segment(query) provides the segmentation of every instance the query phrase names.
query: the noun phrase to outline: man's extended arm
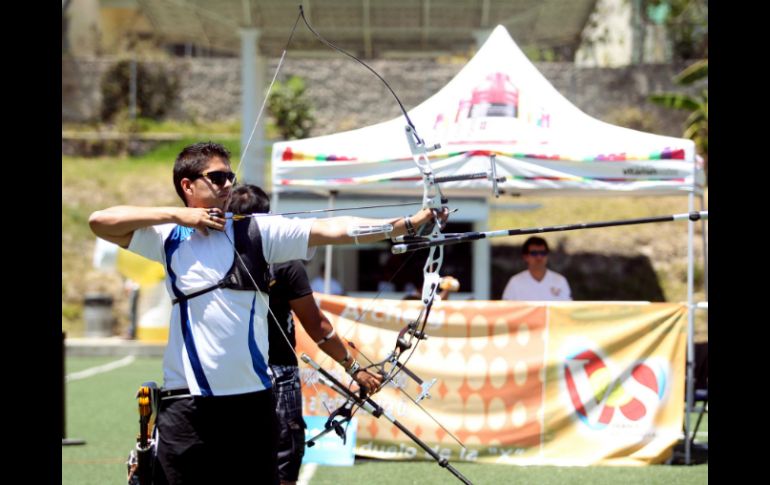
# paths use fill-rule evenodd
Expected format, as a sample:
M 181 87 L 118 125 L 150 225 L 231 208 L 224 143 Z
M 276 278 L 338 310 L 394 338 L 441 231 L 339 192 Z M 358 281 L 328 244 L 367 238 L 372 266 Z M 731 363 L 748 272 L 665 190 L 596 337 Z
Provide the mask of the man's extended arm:
M 408 233 L 408 224 L 405 217 L 393 219 L 373 219 L 343 216 L 315 220 L 310 231 L 309 246 L 317 246 L 331 244 L 347 244 L 357 242 L 375 242 L 391 237 L 401 236 Z M 370 225 L 381 225 L 388 223 L 393 224 L 393 230 L 387 234 L 379 233 L 355 238 L 350 235 L 350 231 L 355 228 Z M 423 209 L 408 218 L 415 229 L 435 219 L 431 209 Z M 447 219 L 448 211 L 445 207 L 438 215 L 442 223 Z
M 341 338 L 334 332 L 327 340 L 326 338 L 333 330 L 333 326 L 316 303 L 312 294 L 289 301 L 293 311 L 308 334 L 316 343 L 321 342 L 318 347 L 348 370 L 353 365 L 353 359 L 344 360 L 349 354 Z M 375 389 L 381 384 L 382 377 L 363 370 L 356 373 L 353 377 L 359 384 L 370 390 Z

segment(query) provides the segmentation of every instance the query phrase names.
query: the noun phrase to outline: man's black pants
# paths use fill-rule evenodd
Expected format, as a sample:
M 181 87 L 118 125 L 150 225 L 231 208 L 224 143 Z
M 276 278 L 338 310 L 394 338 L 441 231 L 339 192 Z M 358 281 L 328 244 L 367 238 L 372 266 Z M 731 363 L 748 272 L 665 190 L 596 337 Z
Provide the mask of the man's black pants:
M 253 393 L 227 396 L 169 398 L 161 400 L 157 422 L 158 432 L 158 446 L 154 480 L 156 484 L 168 483 L 172 485 L 201 484 L 214 485 L 237 484 L 279 484 L 277 468 L 277 452 L 278 430 L 273 392 L 269 389 Z

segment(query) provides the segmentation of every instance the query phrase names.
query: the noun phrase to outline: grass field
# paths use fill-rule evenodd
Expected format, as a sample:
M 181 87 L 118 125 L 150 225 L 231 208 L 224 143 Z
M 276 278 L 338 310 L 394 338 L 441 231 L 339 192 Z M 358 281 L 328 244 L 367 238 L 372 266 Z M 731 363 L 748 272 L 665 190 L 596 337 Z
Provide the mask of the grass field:
M 66 437 L 85 439 L 86 445 L 62 446 L 62 485 L 106 485 L 126 483 L 126 460 L 129 450 L 133 447 L 138 427 L 138 418 L 135 393 L 140 383 L 150 380 L 161 382 L 161 358 L 137 358 L 127 365 L 85 377 L 83 371 L 112 362 L 121 361 L 121 357 L 68 357 L 65 363 L 65 373 L 73 378 L 66 383 Z M 669 485 L 708 483 L 708 463 L 691 466 L 660 465 L 645 467 L 525 467 L 463 463 L 455 463 L 456 467 L 475 484 L 599 484 L 664 484 Z M 387 485 L 460 483 L 433 462 L 386 462 L 358 459 L 354 467 L 319 467 L 309 482 L 314 485 L 327 484 L 366 483 Z M 696 442 L 708 442 L 708 415 L 705 415 Z

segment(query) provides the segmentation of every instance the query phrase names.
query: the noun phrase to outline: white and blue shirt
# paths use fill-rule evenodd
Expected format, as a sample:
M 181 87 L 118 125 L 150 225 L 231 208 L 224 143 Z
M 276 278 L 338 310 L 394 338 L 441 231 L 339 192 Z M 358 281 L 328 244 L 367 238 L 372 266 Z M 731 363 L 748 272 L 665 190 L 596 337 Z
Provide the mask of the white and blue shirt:
M 260 292 L 234 290 L 219 288 L 188 300 L 183 300 L 173 306 L 167 346 L 164 357 L 164 387 L 170 389 L 187 387 L 193 395 L 231 395 L 260 391 L 272 387 L 268 370 L 268 330 L 267 326 L 268 296 Z M 174 224 L 157 225 L 135 230 L 128 250 L 163 264 L 167 271 L 166 288 L 172 299 L 177 297 L 179 292 L 189 294 L 218 283 L 233 265 L 234 257 L 232 220 L 228 220 L 225 229 L 226 233 L 211 230 L 207 237 L 194 229 Z M 313 219 L 290 219 L 276 216 L 260 218 L 258 223 L 262 239 L 262 250 L 267 263 L 278 263 L 296 259 L 309 259 L 316 250 L 307 246 Z

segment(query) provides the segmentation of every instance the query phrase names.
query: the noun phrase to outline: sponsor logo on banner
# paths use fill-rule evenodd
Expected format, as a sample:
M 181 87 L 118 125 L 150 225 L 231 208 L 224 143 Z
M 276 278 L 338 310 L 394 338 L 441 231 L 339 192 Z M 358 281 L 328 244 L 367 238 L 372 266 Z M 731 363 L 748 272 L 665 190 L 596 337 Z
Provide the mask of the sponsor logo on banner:
M 562 388 L 569 406 L 579 421 L 591 430 L 601 430 L 608 428 L 631 430 L 636 428 L 640 431 L 649 427 L 664 398 L 670 374 L 669 366 L 661 359 L 655 358 L 619 363 L 614 362 L 597 350 L 587 346 L 567 353 L 561 366 Z

